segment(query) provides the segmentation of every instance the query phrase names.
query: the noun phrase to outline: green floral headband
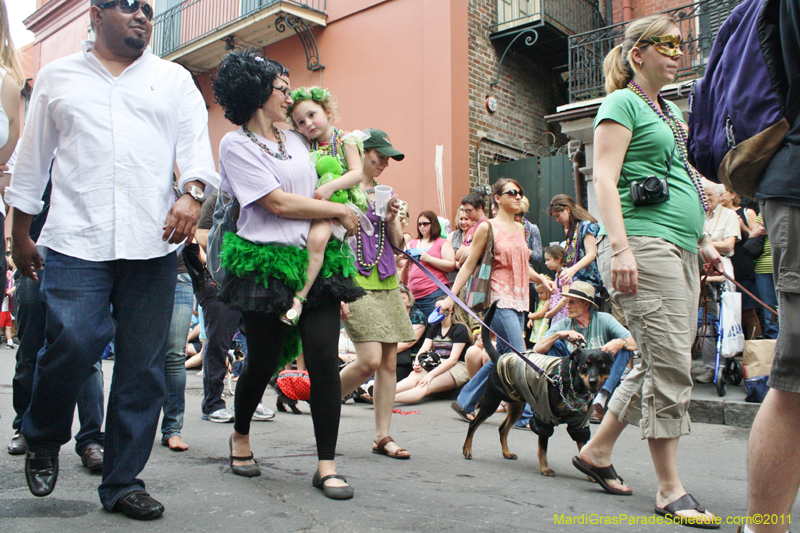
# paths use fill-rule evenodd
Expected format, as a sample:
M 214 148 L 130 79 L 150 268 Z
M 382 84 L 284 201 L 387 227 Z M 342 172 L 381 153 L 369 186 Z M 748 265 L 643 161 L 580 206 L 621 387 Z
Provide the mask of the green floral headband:
M 291 97 L 294 103 L 287 109 L 287 119 L 291 120 L 291 115 L 297 103 L 306 100 L 312 100 L 326 104 L 330 99 L 330 92 L 326 89 L 318 87 L 304 88 L 306 87 L 301 87 L 291 92 Z

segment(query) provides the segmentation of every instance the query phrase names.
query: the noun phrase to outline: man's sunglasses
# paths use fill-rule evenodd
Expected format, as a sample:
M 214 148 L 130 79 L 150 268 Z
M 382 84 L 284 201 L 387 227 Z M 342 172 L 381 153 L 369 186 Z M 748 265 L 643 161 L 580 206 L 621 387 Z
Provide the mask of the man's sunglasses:
M 499 194 L 502 195 L 507 195 L 510 197 L 523 197 L 524 195 L 523 191 L 515 189 L 510 189 L 506 191 Z
M 147 19 L 148 21 L 152 21 L 154 15 L 153 8 L 150 4 L 144 3 L 137 0 L 113 0 L 96 6 L 101 9 L 107 9 L 113 7 L 118 7 L 119 11 L 125 14 L 135 14 L 141 9 L 142 13 Z

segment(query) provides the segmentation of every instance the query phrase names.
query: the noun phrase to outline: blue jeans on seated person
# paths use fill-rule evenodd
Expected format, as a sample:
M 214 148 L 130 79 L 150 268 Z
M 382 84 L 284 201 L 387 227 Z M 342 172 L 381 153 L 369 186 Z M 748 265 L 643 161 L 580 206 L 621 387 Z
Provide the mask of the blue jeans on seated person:
M 619 350 L 615 356 L 607 379 L 601 390 L 606 390 L 610 397 L 621 381 L 621 377 L 631 358 L 632 352 L 628 350 Z M 557 357 L 564 357 L 571 353 L 568 349 L 565 341 L 560 338 L 551 348 L 546 355 Z M 518 427 L 524 427 L 528 425 L 532 416 L 532 410 L 530 405 L 526 404 L 522 415 L 515 425 Z
M 774 282 L 773 274 L 756 274 L 755 279 L 757 290 L 757 296 L 765 303 L 775 309 L 777 309 L 778 305 Z M 770 339 L 777 339 L 780 327 L 777 318 L 769 311 L 764 311 L 764 336 Z
M 189 274 L 178 274 L 175 290 L 173 310 L 167 340 L 165 366 L 166 392 L 161 429 L 162 435 L 161 443 L 165 445 L 172 436 L 180 436 L 183 425 L 185 407 L 186 363 L 185 350 L 188 330 L 191 321 L 193 302 L 193 290 Z
M 525 351 L 524 330 L 524 323 L 525 313 L 509 309 L 498 308 L 495 313 L 490 326 L 499 336 L 505 339 L 520 352 Z M 483 365 L 479 370 L 464 386 L 457 398 L 460 407 L 468 413 L 474 411 L 485 390 L 490 374 L 495 366 L 492 360 Z M 497 350 L 502 354 L 511 351 L 505 343 L 497 340 Z
M 116 356 L 109 400 L 104 450 L 103 479 L 98 491 L 104 507 L 110 511 L 120 498 L 133 491 L 145 489 L 145 483 L 135 477 L 144 469 L 151 452 L 164 399 L 164 356 L 174 297 L 176 278 L 176 255 L 172 253 L 162 257 L 144 260 L 87 261 L 48 250 L 40 293 L 47 315 L 45 343 L 38 356 L 30 405 L 23 417 L 21 429 L 31 451 L 44 454 L 56 454 L 62 445 L 69 441 L 74 411 L 80 390 L 111 339 L 115 338 Z M 113 318 L 109 306 L 110 302 L 114 305 Z

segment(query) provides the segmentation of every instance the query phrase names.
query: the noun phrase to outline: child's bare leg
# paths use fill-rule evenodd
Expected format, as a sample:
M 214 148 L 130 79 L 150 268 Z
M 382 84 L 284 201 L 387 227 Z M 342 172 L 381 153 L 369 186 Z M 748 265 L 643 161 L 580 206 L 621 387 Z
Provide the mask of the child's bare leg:
M 296 324 L 302 311 L 303 304 L 315 280 L 321 269 L 324 260 L 324 256 L 327 243 L 331 236 L 330 220 L 315 220 L 312 224 L 307 240 L 307 248 L 309 256 L 309 261 L 306 273 L 307 281 L 304 287 L 296 293 L 291 310 L 281 318 L 286 323 L 292 325 Z

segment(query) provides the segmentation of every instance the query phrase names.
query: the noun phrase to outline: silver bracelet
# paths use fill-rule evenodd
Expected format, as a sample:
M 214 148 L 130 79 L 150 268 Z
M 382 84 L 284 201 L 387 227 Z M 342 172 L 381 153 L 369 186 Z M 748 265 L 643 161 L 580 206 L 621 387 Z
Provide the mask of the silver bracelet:
M 617 256 L 623 252 L 630 249 L 630 246 L 627 246 L 617 251 L 612 253 L 611 256 L 612 258 Z

